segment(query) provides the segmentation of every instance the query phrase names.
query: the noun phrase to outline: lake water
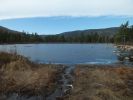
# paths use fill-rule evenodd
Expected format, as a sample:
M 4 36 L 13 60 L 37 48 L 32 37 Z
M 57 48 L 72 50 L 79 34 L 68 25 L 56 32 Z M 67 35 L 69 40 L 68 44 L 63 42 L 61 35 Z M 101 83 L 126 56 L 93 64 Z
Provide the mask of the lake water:
M 17 44 L 13 45 L 0 45 L 0 51 L 11 52 L 17 52 L 17 53 L 26 57 L 27 57 L 33 61 L 41 63 L 49 63 L 66 64 L 107 64 L 114 63 L 118 62 L 117 57 L 113 52 L 115 49 L 113 45 L 114 44 Z

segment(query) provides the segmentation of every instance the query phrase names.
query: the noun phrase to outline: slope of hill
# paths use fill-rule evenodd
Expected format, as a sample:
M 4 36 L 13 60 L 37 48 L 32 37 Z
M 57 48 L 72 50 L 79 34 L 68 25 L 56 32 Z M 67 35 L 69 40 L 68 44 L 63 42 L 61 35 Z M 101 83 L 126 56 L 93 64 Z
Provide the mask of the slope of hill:
M 115 35 L 119 30 L 119 27 L 113 27 L 111 28 L 98 29 L 94 29 L 82 30 L 73 31 L 61 33 L 60 35 L 69 36 L 78 36 L 82 34 L 83 35 L 88 35 L 95 34 L 96 33 L 100 35 L 111 36 Z
M 110 27 L 112 28 L 98 29 L 92 29 L 84 30 L 80 30 L 65 32 L 59 34 L 53 35 L 41 35 L 41 36 L 44 40 L 44 42 L 60 42 L 75 43 L 101 43 L 112 42 L 110 43 L 114 42 L 114 35 L 118 33 L 120 28 L 118 27 Z
M 0 26 L 0 33 L 4 32 L 7 33 L 18 34 L 22 34 L 22 32 L 17 31 L 6 28 L 7 27 Z
M 27 43 L 38 42 L 42 42 L 42 38 L 38 35 L 36 33 L 32 34 L 29 34 L 25 32 L 21 32 L 12 30 L 2 26 L 0 26 L 0 43 Z
M 4 27 L 0 26 L 0 43 L 24 43 L 45 42 L 70 42 L 68 43 L 76 42 L 83 43 L 85 42 L 90 43 L 94 42 L 92 43 L 98 42 L 96 43 L 101 42 L 113 42 L 114 40 L 114 38 L 113 38 L 116 33 L 118 33 L 119 29 L 119 27 L 115 27 L 102 29 L 95 29 L 81 30 L 66 32 L 54 35 L 37 35 L 37 33 L 33 34 L 28 34 L 24 32 L 20 32 L 12 30 L 9 29 Z

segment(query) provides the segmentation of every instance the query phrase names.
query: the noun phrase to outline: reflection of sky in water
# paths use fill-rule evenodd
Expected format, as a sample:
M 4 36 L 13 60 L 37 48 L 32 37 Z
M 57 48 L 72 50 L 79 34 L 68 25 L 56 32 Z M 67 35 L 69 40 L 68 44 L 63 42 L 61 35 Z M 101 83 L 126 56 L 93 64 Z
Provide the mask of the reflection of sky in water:
M 1 45 L 0 48 L 1 51 L 6 51 L 10 52 L 14 50 L 16 50 L 18 54 L 23 55 L 30 58 L 32 60 L 37 62 L 46 63 L 50 62 L 53 63 L 62 63 L 69 64 L 86 63 L 101 63 L 101 64 L 117 62 L 117 58 L 113 51 L 115 49 L 112 44 L 19 44 L 15 45 Z

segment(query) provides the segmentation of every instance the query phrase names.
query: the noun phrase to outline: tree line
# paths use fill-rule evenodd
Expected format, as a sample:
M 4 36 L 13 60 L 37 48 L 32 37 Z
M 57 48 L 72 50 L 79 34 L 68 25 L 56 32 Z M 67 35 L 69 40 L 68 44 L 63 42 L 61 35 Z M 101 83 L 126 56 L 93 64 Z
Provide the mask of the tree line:
M 133 25 L 131 25 L 130 27 L 129 22 L 125 22 L 127 23 L 121 24 L 119 31 L 114 37 L 114 39 L 115 43 L 128 44 L 133 44 Z
M 56 42 L 58 43 L 58 42 L 73 43 L 110 43 L 114 42 L 114 40 L 112 36 L 107 36 L 101 35 L 97 33 L 91 33 L 93 34 L 89 34 L 87 35 L 81 34 L 77 36 L 72 36 L 58 35 L 49 35 L 44 37 L 44 42 L 54 42 L 52 43 Z
M 43 39 L 36 33 L 28 34 L 30 33 L 22 32 L 11 31 L 5 30 L 0 30 L 0 43 L 32 43 L 39 42 L 43 42 Z
M 23 32 L 19 33 L 21 32 L 13 32 L 2 30 L 0 30 L 0 43 L 99 43 L 114 42 L 113 37 L 101 35 L 97 33 L 88 34 L 88 35 L 81 34 L 77 36 L 70 36 L 60 35 L 62 34 L 58 35 L 49 35 L 41 36 L 36 33 L 28 34 L 30 33 Z
M 36 33 L 29 34 L 28 32 L 19 32 L 1 29 L 0 30 L 0 43 L 115 43 L 113 42 L 118 43 L 126 43 L 130 44 L 132 43 L 133 45 L 133 25 L 131 26 L 129 26 L 129 22 L 125 22 L 127 23 L 121 25 L 118 32 L 114 35 L 113 36 L 111 35 L 106 34 L 108 33 L 104 34 L 101 34 L 97 32 L 96 32 L 89 34 L 85 34 L 71 35 L 69 36 L 64 34 L 52 35 L 45 35 L 43 36 L 39 35 Z

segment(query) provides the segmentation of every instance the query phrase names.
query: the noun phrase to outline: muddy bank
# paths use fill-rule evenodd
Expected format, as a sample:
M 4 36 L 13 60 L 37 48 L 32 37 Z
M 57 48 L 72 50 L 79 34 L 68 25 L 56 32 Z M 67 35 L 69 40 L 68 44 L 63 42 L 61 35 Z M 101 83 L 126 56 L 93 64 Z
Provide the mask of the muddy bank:
M 55 91 L 57 84 L 57 80 L 59 80 L 63 69 L 64 69 L 64 66 L 62 65 L 43 64 L 37 64 L 30 61 L 27 58 L 17 55 L 5 53 L 0 53 L 0 99 L 5 100 L 18 100 L 18 98 L 21 98 L 23 100 L 27 100 L 26 98 L 34 97 L 35 98 L 29 100 L 34 100 L 36 97 L 45 99 L 48 96 Z
M 70 97 L 67 99 L 65 100 L 133 100 L 133 68 L 132 66 L 118 65 L 77 65 L 73 73 L 75 79 L 74 80 L 74 84 L 73 82 L 74 88 Z

